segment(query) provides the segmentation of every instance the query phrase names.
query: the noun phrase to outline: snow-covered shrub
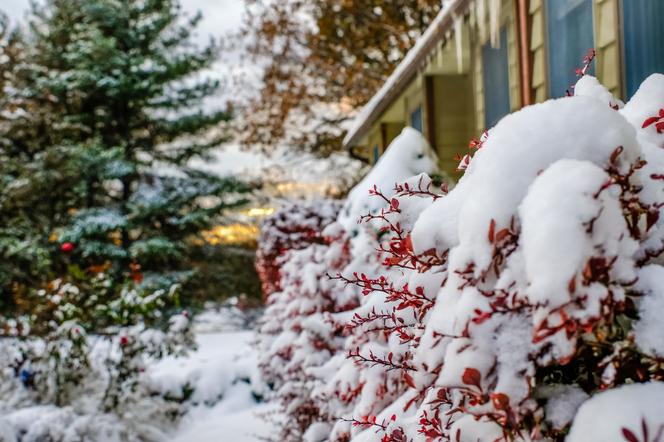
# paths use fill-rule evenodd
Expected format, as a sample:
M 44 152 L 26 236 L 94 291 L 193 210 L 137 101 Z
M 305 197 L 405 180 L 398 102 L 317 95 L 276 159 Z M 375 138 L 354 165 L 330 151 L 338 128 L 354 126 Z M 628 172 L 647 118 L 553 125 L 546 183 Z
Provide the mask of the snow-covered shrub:
M 638 114 L 657 114 L 664 101 L 664 76 L 653 76 L 621 111 L 592 77 L 582 77 L 573 96 L 529 107 L 507 117 L 491 130 L 456 188 L 425 211 L 416 223 L 411 236 L 416 254 L 434 249 L 438 255 L 448 254 L 444 285 L 433 293 L 437 302 L 425 320 L 425 331 L 415 356 L 415 384 L 423 400 L 414 416 L 422 424 L 419 431 L 433 436 L 463 440 L 562 437 L 579 403 L 577 391 L 589 394 L 629 381 L 657 379 L 663 374 L 653 356 L 635 346 L 631 322 L 636 316 L 634 306 L 645 293 L 637 284 L 641 268 L 662 251 L 660 209 L 664 196 L 661 178 L 664 138 L 653 144 L 643 136 L 656 129 L 645 127 Z M 660 104 L 655 106 L 651 97 L 660 96 Z M 565 409 L 566 417 L 551 411 Z M 560 400 L 567 401 L 566 407 L 556 406 Z
M 478 141 L 470 143 L 476 151 L 463 159 L 464 176 L 452 191 L 433 192 L 426 174 L 410 178 L 376 172 L 376 189 L 363 182 L 350 197 L 339 219 L 348 235 L 350 258 L 336 280 L 350 284 L 334 294 L 348 300 L 347 290 L 357 288 L 362 295 L 356 308 L 328 314 L 329 324 L 347 324 L 340 348 L 326 363 L 306 370 L 312 377 L 310 396 L 323 416 L 331 417 L 327 424 L 310 427 L 311 440 L 381 440 L 385 441 L 450 440 L 456 441 L 563 440 L 569 429 L 571 440 L 658 440 L 664 424 L 662 414 L 646 408 L 658 400 L 649 396 L 638 405 L 638 387 L 623 384 L 648 382 L 653 396 L 663 400 L 658 383 L 664 376 L 664 341 L 662 329 L 664 270 L 658 258 L 664 247 L 664 75 L 652 75 L 625 106 L 589 75 L 577 82 L 573 96 L 530 106 L 504 118 Z M 587 433 L 598 413 L 611 422 L 599 439 Z M 360 226 L 350 227 L 360 205 L 369 213 Z M 611 403 L 619 402 L 631 412 L 611 411 Z M 358 196 L 362 186 L 372 189 L 364 198 Z M 295 341 L 296 336 L 281 335 L 284 341 Z
M 121 435 L 118 440 L 140 439 L 139 435 L 153 423 L 155 414 L 168 421 L 178 414 L 177 404 L 169 404 L 167 398 L 157 397 L 144 385 L 143 376 L 148 363 L 169 354 L 181 354 L 194 345 L 187 311 L 163 319 L 162 312 L 177 296 L 177 286 L 169 291 L 144 289 L 132 282 L 124 286 L 111 302 L 99 302 L 107 295 L 104 290 L 114 290 L 106 275 L 100 272 L 87 280 L 78 281 L 58 279 L 33 295 L 42 299 L 39 307 L 13 335 L 0 338 L 0 412 L 19 434 L 26 431 L 23 422 L 32 423 L 24 417 L 43 412 L 25 440 L 65 441 L 70 440 L 109 440 L 111 433 Z M 108 424 L 110 433 L 93 427 L 96 416 Z
M 327 393 L 327 381 L 345 361 L 345 347 L 350 330 L 346 328 L 345 316 L 355 311 L 363 300 L 355 290 L 332 276 L 347 272 L 362 272 L 380 268 L 378 244 L 389 244 L 379 238 L 382 234 L 377 226 L 368 224 L 358 225 L 357 220 L 361 214 L 380 211 L 381 203 L 366 193 L 376 183 L 385 184 L 394 179 L 404 178 L 423 171 L 434 172 L 435 159 L 423 138 L 412 129 L 407 129 L 388 150 L 377 166 L 351 194 L 336 221 L 323 230 L 324 243 L 316 243 L 302 249 L 288 251 L 281 260 L 282 264 L 280 283 L 281 290 L 270 295 L 259 334 L 260 367 L 265 380 L 273 386 L 274 395 L 283 405 L 286 416 L 278 440 L 319 440 L 321 435 L 329 434 L 340 415 L 338 409 L 330 404 L 330 400 L 354 403 L 356 395 L 346 389 L 346 384 L 337 392 Z
M 348 262 L 348 245 L 341 236 L 330 237 L 329 244 L 313 244 L 303 249 L 289 252 L 282 268 L 281 283 L 284 289 L 270 295 L 260 327 L 259 352 L 259 365 L 264 379 L 272 387 L 273 395 L 284 407 L 286 417 L 278 440 L 302 440 L 302 435 L 313 423 L 330 421 L 333 416 L 325 416 L 311 393 L 318 382 L 310 370 L 320 366 L 339 350 L 342 329 L 328 319 L 329 314 L 355 306 L 355 298 L 346 299 L 337 295 L 337 284 L 326 277 L 326 271 L 340 269 Z
M 262 283 L 263 295 L 265 299 L 271 294 L 280 289 L 279 283 L 281 262 L 280 258 L 286 251 L 303 249 L 309 245 L 316 243 L 321 244 L 325 242 L 322 232 L 325 227 L 335 220 L 341 205 L 340 201 L 330 200 L 312 200 L 287 202 L 261 224 L 261 228 L 256 257 L 256 268 Z

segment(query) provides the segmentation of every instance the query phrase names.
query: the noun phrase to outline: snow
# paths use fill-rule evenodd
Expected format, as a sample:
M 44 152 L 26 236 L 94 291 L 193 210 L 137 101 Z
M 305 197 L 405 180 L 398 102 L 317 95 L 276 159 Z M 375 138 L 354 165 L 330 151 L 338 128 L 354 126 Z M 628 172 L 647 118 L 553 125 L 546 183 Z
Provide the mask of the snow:
M 540 390 L 540 395 L 547 399 L 545 410 L 548 422 L 556 429 L 561 430 L 571 423 L 581 404 L 590 397 L 578 385 L 555 385 Z
M 251 352 L 252 331 L 240 331 L 238 332 L 212 333 L 200 334 L 196 335 L 197 350 L 186 358 L 167 357 L 149 368 L 147 372 L 147 384 L 151 390 L 160 394 L 166 394 L 174 398 L 183 398 L 183 387 L 187 386 L 193 389 L 193 394 L 189 400 L 193 404 L 215 404 L 221 400 L 226 401 L 226 394 L 237 389 L 236 383 L 248 381 L 253 377 L 252 369 L 256 366 L 255 354 Z M 254 400 L 246 394 L 247 403 L 235 405 L 246 408 L 253 404 Z
M 631 256 L 636 252 L 637 243 L 629 237 L 627 226 L 621 215 L 622 209 L 618 200 L 619 190 L 610 187 L 596 196 L 604 184 L 611 180 L 606 172 L 594 164 L 584 161 L 565 159 L 554 163 L 535 179 L 519 209 L 522 226 L 522 244 L 524 257 L 526 262 L 525 269 L 529 287 L 528 297 L 532 303 L 547 306 L 540 316 L 547 317 L 548 313 L 571 301 L 574 294 L 567 289 L 571 279 L 576 279 L 576 272 L 593 256 L 600 245 L 609 253 L 620 257 L 616 265 L 629 265 Z M 588 236 L 587 227 L 591 221 L 600 233 Z M 622 278 L 626 281 L 634 280 L 636 274 L 626 270 Z M 561 193 L 567 197 L 560 198 Z
M 486 418 L 477 418 L 473 416 L 467 415 L 456 421 L 450 429 L 450 434 L 459 435 L 458 442 L 499 441 L 503 435 L 502 429 L 495 423 L 490 421 Z
M 476 14 L 477 22 L 479 30 L 480 41 L 486 41 L 486 0 L 476 0 L 475 4 L 476 6 Z
M 273 429 L 267 418 L 277 413 L 274 404 L 261 403 L 257 401 L 263 388 L 257 378 L 257 356 L 253 345 L 255 332 L 248 330 L 224 330 L 230 323 L 238 323 L 236 314 L 225 309 L 215 310 L 209 309 L 197 317 L 195 325 L 197 349 L 185 358 L 168 357 L 151 366 L 147 372 L 150 387 L 161 394 L 169 393 L 174 398 L 181 397 L 183 385 L 193 388 L 193 394 L 186 401 L 189 407 L 174 433 L 168 440 L 175 442 L 216 442 L 222 440 L 242 442 L 257 442 L 267 437 Z
M 595 395 L 581 406 L 575 418 L 566 442 L 586 442 L 591 441 L 614 442 L 623 442 L 628 439 L 624 436 L 624 431 L 629 429 L 637 438 L 633 440 L 646 441 L 657 440 L 656 435 L 661 434 L 664 424 L 664 383 L 656 382 L 626 385 Z M 653 440 L 643 435 L 642 429 L 644 424 Z
M 265 417 L 276 414 L 278 408 L 273 404 L 262 404 L 249 408 L 243 407 L 239 411 L 229 407 L 226 402 L 222 402 L 218 406 L 193 412 L 185 418 L 179 431 L 173 435 L 172 442 L 219 442 L 223 441 L 236 442 L 262 442 L 273 433 L 274 429 L 270 423 L 266 421 Z
M 643 268 L 639 271 L 639 279 L 635 288 L 645 294 L 639 306 L 639 319 L 634 326 L 635 341 L 638 346 L 643 352 L 660 358 L 664 358 L 664 321 L 662 321 L 662 312 L 664 312 L 664 267 L 657 265 L 650 265 Z
M 253 348 L 254 332 L 244 329 L 246 322 L 237 318 L 246 316 L 233 307 L 206 310 L 195 323 L 196 348 L 183 357 L 168 356 L 158 361 L 148 361 L 139 380 L 139 391 L 147 391 L 146 397 L 138 396 L 128 399 L 117 412 L 107 413 L 97 410 L 94 398 L 85 396 L 91 393 L 89 385 L 79 393 L 83 395 L 71 405 L 60 407 L 53 405 L 30 405 L 28 391 L 12 391 L 3 377 L 9 373 L 0 373 L 0 395 L 9 401 L 0 405 L 0 442 L 16 442 L 19 433 L 21 442 L 36 442 L 44 440 L 56 440 L 60 442 L 76 442 L 81 440 L 101 442 L 162 441 L 170 440 L 191 441 L 207 441 L 230 440 L 241 442 L 258 441 L 270 433 L 270 425 L 264 421 L 262 414 L 275 414 L 272 406 L 260 402 L 261 392 L 265 389 L 256 376 L 256 354 Z M 91 359 L 96 366 L 113 353 L 105 341 L 91 336 L 92 346 Z M 160 336 L 148 335 L 143 337 L 149 341 Z M 175 318 L 180 321 L 185 317 L 181 315 Z M 184 324 L 174 324 L 175 328 Z
M 454 17 L 453 22 L 454 20 L 455 44 L 456 58 L 457 64 L 457 69 L 459 74 L 463 73 L 463 25 L 464 19 L 463 15 L 459 15 Z
M 394 185 L 420 173 L 433 173 L 437 168 L 437 162 L 435 154 L 422 135 L 417 130 L 407 127 L 393 141 L 380 158 L 377 163 L 365 177 L 350 192 L 339 219 L 348 231 L 353 230 L 360 216 L 376 210 L 382 206 L 382 202 L 369 194 L 369 190 L 375 186 L 385 192 L 388 197 L 393 194 Z
M 490 39 L 492 47 L 497 48 L 500 46 L 500 26 L 501 14 L 502 0 L 489 0 L 489 21 Z
M 585 96 L 594 98 L 606 104 L 615 109 L 619 109 L 624 107 L 624 103 L 620 100 L 616 99 L 595 77 L 589 75 L 585 75 L 577 81 L 574 87 L 574 96 Z

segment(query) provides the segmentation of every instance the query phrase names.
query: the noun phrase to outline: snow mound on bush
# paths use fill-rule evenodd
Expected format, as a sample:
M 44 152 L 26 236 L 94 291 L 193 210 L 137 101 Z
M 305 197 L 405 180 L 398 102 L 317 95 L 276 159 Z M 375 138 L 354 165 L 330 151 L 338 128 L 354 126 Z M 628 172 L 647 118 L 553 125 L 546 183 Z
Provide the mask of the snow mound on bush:
M 434 247 L 445 249 L 463 243 L 464 256 L 458 259 L 475 260 L 479 266 L 487 264 L 491 246 L 486 239 L 486 231 L 492 218 L 498 226 L 508 226 L 519 205 L 529 191 L 529 186 L 541 172 L 558 160 L 566 158 L 592 162 L 602 167 L 607 164 L 610 156 L 618 146 L 624 146 L 625 165 L 639 156 L 640 152 L 634 128 L 616 112 L 598 100 L 586 97 L 568 97 L 530 106 L 505 117 L 489 133 L 488 139 L 474 157 L 466 172 L 457 185 L 446 197 L 441 199 L 422 214 L 413 233 L 413 241 L 416 251 L 424 251 Z
M 571 442 L 587 442 L 592 441 L 613 442 L 636 441 L 649 441 L 658 440 L 664 430 L 664 383 L 656 382 L 626 385 L 597 394 L 583 404 L 577 413 L 566 441 Z M 630 439 L 630 435 L 636 436 Z
M 352 230 L 357 223 L 359 217 L 368 213 L 376 211 L 382 206 L 381 202 L 370 196 L 369 191 L 375 186 L 385 192 L 388 196 L 392 194 L 394 185 L 420 173 L 432 174 L 437 171 L 437 157 L 422 134 L 413 128 L 407 127 L 392 142 L 369 173 L 351 190 L 338 221 L 343 223 L 347 230 Z

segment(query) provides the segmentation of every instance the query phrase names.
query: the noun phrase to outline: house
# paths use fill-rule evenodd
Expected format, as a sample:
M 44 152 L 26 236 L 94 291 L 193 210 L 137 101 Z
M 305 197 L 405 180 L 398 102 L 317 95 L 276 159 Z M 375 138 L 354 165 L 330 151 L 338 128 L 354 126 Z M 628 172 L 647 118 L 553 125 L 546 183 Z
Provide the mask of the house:
M 344 140 L 344 146 L 354 153 L 374 162 L 406 125 L 420 130 L 438 154 L 441 169 L 453 178 L 457 177 L 455 154 L 464 153 L 469 141 L 497 123 L 503 116 L 526 105 L 565 95 L 576 78 L 576 71 L 589 49 L 595 48 L 597 56 L 590 71 L 617 97 L 627 99 L 634 93 L 641 81 L 653 72 L 664 72 L 664 0 L 450 0 L 378 92 L 359 113 Z

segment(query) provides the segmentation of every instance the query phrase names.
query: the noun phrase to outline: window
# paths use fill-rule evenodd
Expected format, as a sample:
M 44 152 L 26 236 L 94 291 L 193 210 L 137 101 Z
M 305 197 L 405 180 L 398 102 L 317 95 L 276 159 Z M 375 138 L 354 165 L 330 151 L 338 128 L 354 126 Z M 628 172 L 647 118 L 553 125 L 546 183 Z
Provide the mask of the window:
M 664 14 L 664 0 L 623 0 L 624 46 L 625 72 L 626 93 L 628 98 L 634 94 L 643 80 L 653 73 L 657 72 L 664 73 L 664 26 L 661 21 Z
M 422 126 L 423 128 L 422 119 L 422 108 L 423 107 L 419 106 L 410 114 L 410 126 L 415 129 L 422 133 Z
M 575 70 L 581 66 L 583 58 L 594 45 L 593 28 L 593 17 L 592 0 L 546 0 L 548 55 L 549 91 L 551 97 L 564 96 L 566 92 L 576 81 Z
M 378 145 L 377 144 L 373 146 L 373 164 L 376 164 L 380 156 L 380 150 Z
M 507 50 L 507 31 L 504 26 L 500 32 L 500 46 L 496 48 L 491 47 L 490 43 L 485 44 L 482 48 L 482 60 L 485 114 L 485 126 L 489 128 L 493 127 L 501 118 L 510 112 L 508 56 Z

